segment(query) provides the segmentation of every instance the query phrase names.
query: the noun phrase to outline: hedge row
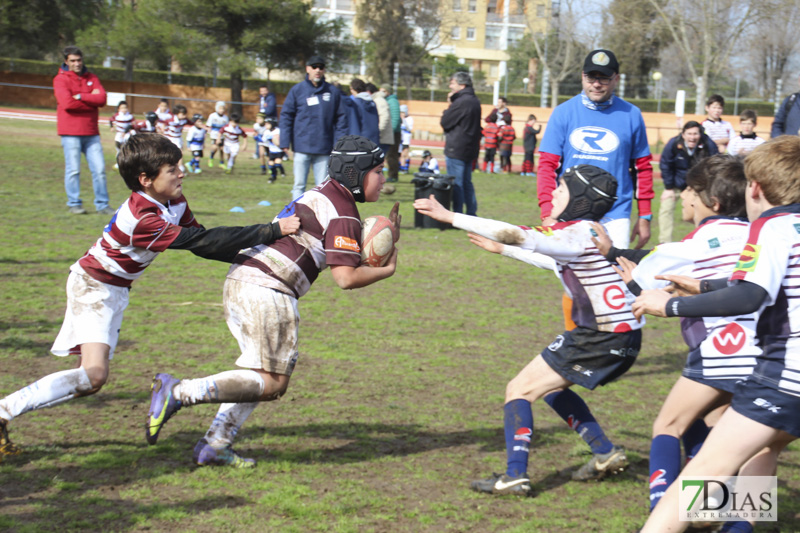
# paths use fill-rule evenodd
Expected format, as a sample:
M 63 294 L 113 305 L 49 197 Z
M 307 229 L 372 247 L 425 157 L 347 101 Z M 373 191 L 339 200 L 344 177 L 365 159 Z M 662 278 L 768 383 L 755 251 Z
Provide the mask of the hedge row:
M 134 82 L 162 84 L 176 84 L 193 86 L 230 88 L 230 78 L 218 77 L 215 81 L 211 76 L 136 69 L 133 74 Z M 54 75 L 61 64 L 56 62 L 4 58 L 0 58 L 0 71 L 48 75 Z M 747 108 L 755 110 L 759 116 L 774 116 L 774 104 L 766 102 L 739 101 L 739 112 Z M 90 69 L 103 80 L 124 81 L 124 69 L 99 67 L 94 66 Z M 510 105 L 537 107 L 540 103 L 540 95 L 526 94 L 509 94 Z M 656 112 L 658 108 L 658 101 L 654 99 L 630 99 L 629 101 L 645 112 Z M 296 81 L 269 81 L 273 91 L 280 94 L 286 94 Z M 420 100 L 427 101 L 431 99 L 431 90 L 424 88 L 411 88 L 412 100 Z M 264 80 L 253 78 L 247 78 L 243 80 L 245 89 L 256 89 Z M 445 102 L 449 91 L 445 89 L 433 90 L 433 101 Z M 671 99 L 661 99 L 661 112 L 670 112 L 674 109 L 675 101 Z M 477 92 L 476 95 L 483 104 L 493 104 L 491 92 Z M 695 100 L 687 99 L 684 106 L 688 114 L 694 110 Z M 407 93 L 405 87 L 399 87 L 398 92 L 399 99 L 405 99 Z M 733 114 L 733 104 L 732 99 L 727 103 L 727 112 Z M 558 98 L 560 104 L 573 95 L 563 95 Z

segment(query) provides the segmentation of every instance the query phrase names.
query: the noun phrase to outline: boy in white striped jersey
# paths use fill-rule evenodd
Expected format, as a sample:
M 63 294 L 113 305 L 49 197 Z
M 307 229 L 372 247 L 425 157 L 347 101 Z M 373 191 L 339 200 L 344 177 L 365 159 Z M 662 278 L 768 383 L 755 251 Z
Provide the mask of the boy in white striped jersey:
M 479 247 L 539 266 L 542 254 L 554 260 L 556 273 L 569 296 L 573 299 L 572 318 L 577 327 L 560 335 L 507 384 L 504 410 L 507 457 L 507 472 L 471 483 L 472 490 L 494 494 L 529 495 L 531 488 L 527 468 L 529 448 L 533 431 L 532 403 L 542 397 L 592 448 L 593 458 L 572 475 L 578 481 L 598 480 L 622 470 L 628 465 L 624 450 L 609 440 L 581 397 L 570 389 L 575 383 L 591 390 L 619 378 L 632 366 L 639 352 L 643 323 L 636 320 L 631 311 L 632 296 L 620 277 L 591 241 L 591 221 L 601 220 L 616 201 L 617 181 L 610 173 L 591 165 L 580 165 L 566 170 L 553 196 L 553 216 L 559 222 L 552 226 L 525 229 L 502 222 L 454 213 L 445 208 L 433 198 L 416 200 L 414 206 L 419 212 L 434 219 L 471 232 L 470 240 Z
M 749 233 L 749 224 L 746 220 L 745 199 L 746 180 L 741 159 L 728 155 L 715 155 L 703 160 L 690 170 L 687 176 L 687 187 L 681 194 L 683 220 L 696 224 L 696 229 L 679 242 L 661 244 L 654 250 L 623 250 L 611 247 L 611 242 L 600 225 L 594 225 L 599 237 L 593 239 L 599 250 L 610 260 L 619 263 L 622 277 L 632 292 L 637 295 L 644 289 L 665 288 L 669 283 L 656 277 L 665 274 L 687 275 L 700 280 L 730 276 Z M 650 452 L 650 509 L 654 508 L 669 486 L 677 479 L 681 466 L 680 439 L 693 423 L 715 409 L 729 404 L 736 385 L 750 376 L 762 350 L 756 345 L 756 314 L 752 313 L 734 317 L 702 317 L 680 321 L 683 335 L 690 349 L 683 374 L 674 385 L 653 425 L 653 439 Z M 687 449 L 687 462 L 692 452 Z
M 756 135 L 754 131 L 757 121 L 757 115 L 755 111 L 750 109 L 744 109 L 740 116 L 740 126 L 741 130 L 740 134 L 732 139 L 728 145 L 727 152 L 732 155 L 745 155 L 749 153 L 756 147 L 765 142 L 764 139 Z

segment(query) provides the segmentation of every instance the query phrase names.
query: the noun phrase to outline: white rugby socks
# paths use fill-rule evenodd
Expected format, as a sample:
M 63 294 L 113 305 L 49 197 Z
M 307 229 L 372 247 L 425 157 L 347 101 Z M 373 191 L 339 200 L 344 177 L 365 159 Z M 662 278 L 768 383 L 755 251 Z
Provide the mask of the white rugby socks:
M 72 399 L 80 394 L 92 391 L 92 386 L 86 371 L 80 366 L 79 368 L 62 371 L 48 375 L 0 400 L 0 417 L 8 421 L 20 415 L 32 410 L 40 409 L 54 406 Z
M 264 382 L 257 372 L 250 370 L 232 370 L 203 378 L 182 380 L 173 390 L 175 397 L 179 399 L 183 405 L 192 405 L 206 403 L 244 402 L 258 402 L 264 391 Z
M 253 402 L 251 403 L 225 403 L 221 405 L 205 437 L 210 446 L 218 450 L 231 445 L 238 431 L 243 424 L 259 403 Z

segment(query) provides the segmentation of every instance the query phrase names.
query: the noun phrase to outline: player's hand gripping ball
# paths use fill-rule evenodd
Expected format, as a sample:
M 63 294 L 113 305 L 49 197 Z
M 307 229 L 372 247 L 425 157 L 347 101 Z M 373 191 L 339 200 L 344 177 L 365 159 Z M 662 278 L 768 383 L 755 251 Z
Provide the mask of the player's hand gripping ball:
M 367 264 L 372 267 L 377 267 L 384 266 L 394 251 L 395 235 L 395 226 L 387 217 L 381 216 L 372 216 L 367 218 L 363 222 L 362 245 L 362 262 Z

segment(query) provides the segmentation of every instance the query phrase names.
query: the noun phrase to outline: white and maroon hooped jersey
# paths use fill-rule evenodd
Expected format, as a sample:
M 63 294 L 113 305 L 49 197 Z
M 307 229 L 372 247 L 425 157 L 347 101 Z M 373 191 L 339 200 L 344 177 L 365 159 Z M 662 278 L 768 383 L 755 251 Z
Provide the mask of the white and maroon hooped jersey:
M 655 275 L 668 274 L 684 275 L 699 279 L 721 278 L 730 276 L 748 237 L 750 227 L 749 223 L 725 217 L 713 217 L 706 220 L 680 242 L 661 244 L 643 259 L 633 271 L 633 278 L 642 289 L 665 288 L 670 282 L 655 279 Z M 681 319 L 682 334 L 690 350 L 701 349 L 703 377 L 709 379 L 745 379 L 752 373 L 761 350 L 756 344 L 756 313 L 731 317 L 702 317 Z
M 228 278 L 271 288 L 297 298 L 306 294 L 322 270 L 329 266 L 340 265 L 358 267 L 361 262 L 361 247 L 362 223 L 352 194 L 337 181 L 330 179 L 309 191 L 287 206 L 279 213 L 275 220 L 297 214 L 301 221 L 301 230 L 296 234 L 283 237 L 268 245 L 260 245 L 241 251 L 228 272 Z
M 707 118 L 701 123 L 706 133 L 713 141 L 724 140 L 732 140 L 736 134 L 734 129 L 731 123 L 724 120 L 714 121 Z
M 634 298 L 623 281 L 591 241 L 591 223 L 586 220 L 563 222 L 547 227 L 523 228 L 502 222 L 455 213 L 453 225 L 505 244 L 503 251 L 504 255 L 538 266 L 542 265 L 541 255 L 552 257 L 556 263 L 556 273 L 569 296 L 573 299 L 572 318 L 576 325 L 598 331 L 621 333 L 643 328 L 644 323 L 636 320 L 631 309 Z
M 181 119 L 174 115 L 171 120 L 167 124 L 164 133 L 165 136 L 173 138 L 180 139 L 184 128 L 188 124 L 188 120 L 185 118 Z
M 145 133 L 148 132 L 157 132 L 155 124 L 151 124 L 148 120 L 144 120 L 136 123 L 134 128 L 139 132 Z
M 769 209 L 751 224 L 750 232 L 730 280 L 754 283 L 765 289 L 768 295 L 759 312 L 757 331 L 763 352 L 751 377 L 753 381 L 788 394 L 800 396 L 800 203 Z
M 112 116 L 109 122 L 114 126 L 116 133 L 120 134 L 124 134 L 128 125 L 132 124 L 134 120 L 134 116 L 130 112 L 123 114 L 117 113 Z
M 155 258 L 161 252 L 167 249 L 177 237 L 182 227 L 201 227 L 196 221 L 183 196 L 167 205 L 162 204 L 142 192 L 138 191 L 132 194 L 119 208 L 105 228 L 102 236 L 71 269 L 78 271 L 82 270 L 95 279 L 107 284 L 124 287 L 129 287 Z
M 220 130 L 224 138 L 224 145 L 238 144 L 241 137 L 247 137 L 247 134 L 241 128 L 239 125 L 235 125 L 231 123 L 229 123 Z
M 161 111 L 157 108 L 153 111 L 157 116 L 159 122 L 166 124 L 172 120 L 173 114 L 169 110 Z

